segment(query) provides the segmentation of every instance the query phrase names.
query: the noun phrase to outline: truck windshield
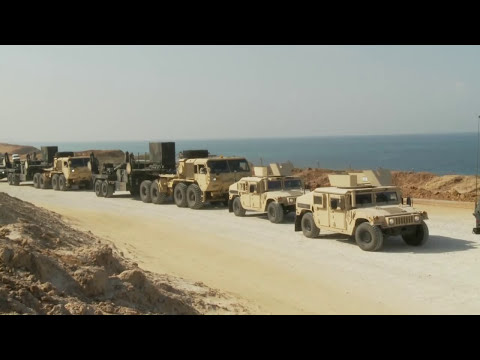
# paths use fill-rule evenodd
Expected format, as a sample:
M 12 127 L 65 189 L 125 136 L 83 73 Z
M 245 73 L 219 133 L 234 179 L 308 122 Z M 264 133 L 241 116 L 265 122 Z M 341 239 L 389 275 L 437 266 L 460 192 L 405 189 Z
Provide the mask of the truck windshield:
M 358 193 L 355 195 L 356 205 L 358 207 L 366 207 L 373 206 L 372 198 L 372 194 L 370 193 Z
M 284 181 L 285 187 L 285 189 L 302 189 L 302 184 L 301 180 L 297 179 L 287 179 Z
M 80 167 L 84 167 L 88 166 L 88 164 L 89 158 L 73 158 L 75 159 L 70 159 L 69 164 L 70 167 L 75 168 Z
M 375 194 L 376 202 L 378 204 L 397 204 L 399 203 L 397 195 L 397 193 L 393 191 L 389 192 L 379 192 Z
M 240 172 L 248 172 L 250 169 L 248 164 L 246 160 L 242 159 L 240 160 L 228 160 L 228 164 L 231 172 L 235 171 Z
M 227 163 L 227 160 L 209 160 L 207 164 L 210 170 L 210 172 L 215 173 L 226 173 L 230 172 L 229 167 Z
M 281 190 L 282 188 L 282 184 L 281 180 L 271 180 L 269 181 L 268 182 L 268 191 Z

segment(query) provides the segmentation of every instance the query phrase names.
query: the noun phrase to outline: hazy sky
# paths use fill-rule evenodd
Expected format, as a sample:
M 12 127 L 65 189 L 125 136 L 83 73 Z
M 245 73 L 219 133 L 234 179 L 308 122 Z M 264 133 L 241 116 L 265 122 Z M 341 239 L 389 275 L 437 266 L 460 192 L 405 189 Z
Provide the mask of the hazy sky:
M 475 132 L 480 111 L 480 46 L 0 46 L 0 142 L 55 141 L 220 139 L 225 138 L 425 133 Z

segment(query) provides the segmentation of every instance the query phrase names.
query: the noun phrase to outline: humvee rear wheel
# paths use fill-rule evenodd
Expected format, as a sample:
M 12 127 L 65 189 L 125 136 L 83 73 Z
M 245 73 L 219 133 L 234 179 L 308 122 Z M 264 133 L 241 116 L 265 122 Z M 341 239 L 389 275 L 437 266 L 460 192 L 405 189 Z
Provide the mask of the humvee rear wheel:
M 187 185 L 183 183 L 180 183 L 174 187 L 174 200 L 175 202 L 178 207 L 187 207 L 187 199 L 186 195 Z
M 279 223 L 283 221 L 284 216 L 284 212 L 283 207 L 279 204 L 273 201 L 268 205 L 267 209 L 268 219 L 273 223 Z
M 419 246 L 424 245 L 427 241 L 429 237 L 429 231 L 427 226 L 423 220 L 422 223 L 413 227 L 413 229 L 409 232 L 404 233 L 403 232 L 402 237 L 406 244 L 410 245 L 411 246 Z
M 196 184 L 192 184 L 188 186 L 186 194 L 187 195 L 187 199 L 188 207 L 192 209 L 198 209 L 202 207 L 203 206 L 202 199 L 202 192 L 198 185 Z
M 366 221 L 358 226 L 355 232 L 355 240 L 357 244 L 362 250 L 367 251 L 376 251 L 380 249 L 383 245 L 383 235 L 380 228 L 377 226 L 373 226 Z
M 318 236 L 320 232 L 320 229 L 316 226 L 311 212 L 304 214 L 301 221 L 301 227 L 304 235 L 309 238 L 314 238 Z
M 239 197 L 236 197 L 233 202 L 232 207 L 233 205 L 233 211 L 235 215 L 241 217 L 245 216 L 246 211 L 243 207 L 241 203 L 241 201 Z
M 159 187 L 157 179 L 152 183 L 150 191 L 151 195 L 152 203 L 157 204 L 162 204 L 166 202 L 168 198 L 168 194 L 159 191 Z
M 35 173 L 33 177 L 33 184 L 34 188 L 39 188 L 39 175 L 40 175 L 39 173 Z
M 151 188 L 152 182 L 148 180 L 145 180 L 141 183 L 140 188 L 140 196 L 141 200 L 145 203 L 151 203 L 152 201 L 150 192 Z
M 66 179 L 64 175 L 60 175 L 58 179 L 58 187 L 60 191 L 66 191 L 67 189 L 67 183 Z
M 39 174 L 38 178 L 39 180 L 39 187 L 42 189 L 47 189 L 48 187 L 48 179 L 45 174 Z
M 95 183 L 95 193 L 97 197 L 102 197 L 102 183 L 104 183 L 100 180 L 97 180 Z M 53 180 L 52 181 L 53 183 Z
M 59 178 L 58 174 L 56 174 L 52 176 L 52 188 L 57 191 L 59 190 Z

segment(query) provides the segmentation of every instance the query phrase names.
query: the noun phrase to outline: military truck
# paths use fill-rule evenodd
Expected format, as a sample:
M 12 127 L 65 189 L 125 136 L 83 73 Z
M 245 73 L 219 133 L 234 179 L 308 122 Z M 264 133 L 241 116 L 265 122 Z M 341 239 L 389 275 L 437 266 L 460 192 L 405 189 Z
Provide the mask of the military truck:
M 98 197 L 104 197 L 109 198 L 117 191 L 129 191 L 134 196 L 141 194 L 144 201 L 148 189 L 148 195 L 150 190 L 149 185 L 158 178 L 160 174 L 175 174 L 175 142 L 161 142 L 159 143 L 150 143 L 149 148 L 150 152 L 148 157 L 146 153 L 143 159 L 136 159 L 132 153 L 126 152 L 124 162 L 120 164 L 104 163 L 99 169 L 99 162 L 92 152 L 90 159 L 90 167 L 92 171 L 92 178 L 95 192 Z
M 37 154 L 35 153 L 27 155 L 26 160 L 22 161 L 17 157 L 10 162 L 8 154 L 5 154 L 4 162 L 6 165 L 7 177 L 9 185 L 20 185 L 21 182 L 33 181 L 35 188 L 39 186 L 36 180 L 45 168 L 51 167 L 54 160 L 54 156 L 58 151 L 58 146 L 41 146 L 42 159 L 37 159 Z
M 325 230 L 353 236 L 360 249 L 367 251 L 375 251 L 380 250 L 386 237 L 401 235 L 406 244 L 414 246 L 421 246 L 428 240 L 429 236 L 428 228 L 424 221 L 429 218 L 425 211 L 418 211 L 411 206 L 411 200 L 407 198 L 407 204 L 404 204 L 400 188 L 391 185 L 391 173 L 387 170 L 381 169 L 376 171 L 368 170 L 358 173 L 350 173 L 342 175 L 329 175 L 330 187 L 317 188 L 312 192 L 298 197 L 296 205 L 295 231 L 302 231 L 305 236 L 311 238 L 317 237 L 321 230 Z
M 268 218 L 272 223 L 279 223 L 283 221 L 285 215 L 291 211 L 295 211 L 296 198 L 305 193 L 303 182 L 300 177 L 291 176 L 293 165 L 289 163 L 280 164 L 276 163 L 272 163 L 267 167 L 254 167 L 254 176 L 243 178 L 229 187 L 229 203 L 228 201 L 229 212 L 233 212 L 237 216 L 245 216 L 246 211 L 267 212 Z
M 54 157 L 52 166 L 43 169 L 33 177 L 34 187 L 42 189 L 52 188 L 57 191 L 66 191 L 72 189 L 77 189 L 82 188 L 89 189 L 92 187 L 91 176 L 91 172 L 88 166 L 89 156 L 75 156 L 73 152 L 57 152 Z
M 208 150 L 189 150 L 182 152 L 179 156 L 179 160 L 176 174 L 166 175 L 160 175 L 159 178 L 152 183 L 146 183 L 141 189 L 141 193 L 142 199 L 146 202 L 151 202 L 157 204 L 162 204 L 168 201 L 172 196 L 175 203 L 178 207 L 188 207 L 192 209 L 200 209 L 207 203 L 222 203 L 228 206 L 228 196 L 229 186 L 241 178 L 247 176 L 251 175 L 250 167 L 246 159 L 242 157 L 234 157 L 210 156 Z
M 11 167 L 11 164 L 8 157 L 8 153 L 5 153 L 3 157 L 3 155 L 0 155 L 0 179 L 6 178 L 7 176 L 7 169 Z

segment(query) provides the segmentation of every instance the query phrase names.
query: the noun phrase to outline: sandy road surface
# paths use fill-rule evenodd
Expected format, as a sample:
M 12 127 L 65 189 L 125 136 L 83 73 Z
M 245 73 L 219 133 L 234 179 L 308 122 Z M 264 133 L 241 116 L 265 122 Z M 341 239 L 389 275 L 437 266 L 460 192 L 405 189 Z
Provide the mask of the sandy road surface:
M 127 256 L 132 257 L 146 270 L 180 276 L 195 281 L 201 281 L 209 286 L 233 293 L 257 306 L 260 313 L 293 314 L 480 314 L 480 235 L 471 234 L 474 221 L 472 204 L 420 201 L 415 201 L 415 207 L 429 211 L 430 242 L 421 248 L 407 247 L 399 236 L 386 241 L 382 252 L 371 253 L 362 251 L 353 243 L 336 235 L 328 234 L 316 239 L 306 239 L 301 232 L 293 232 L 293 216 L 288 216 L 286 224 L 271 224 L 265 216 L 251 215 L 244 218 L 237 218 L 222 207 L 199 210 L 181 209 L 173 205 L 153 205 L 132 199 L 124 193 L 109 199 L 97 198 L 93 192 L 38 190 L 26 184 L 16 188 L 0 181 L 0 190 L 21 199 L 63 214 L 74 225 L 110 240 Z

